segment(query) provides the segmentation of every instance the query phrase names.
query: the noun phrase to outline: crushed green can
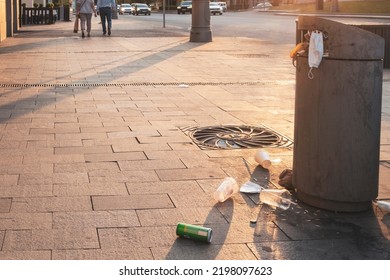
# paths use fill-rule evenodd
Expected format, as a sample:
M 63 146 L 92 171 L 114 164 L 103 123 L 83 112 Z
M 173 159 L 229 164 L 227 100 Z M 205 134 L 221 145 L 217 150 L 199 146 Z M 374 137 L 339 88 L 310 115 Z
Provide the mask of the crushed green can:
M 213 229 L 204 227 L 188 224 L 182 223 L 178 223 L 177 225 L 176 232 L 177 236 L 183 237 L 185 238 L 192 239 L 205 242 L 210 243 L 212 239 L 212 230 Z

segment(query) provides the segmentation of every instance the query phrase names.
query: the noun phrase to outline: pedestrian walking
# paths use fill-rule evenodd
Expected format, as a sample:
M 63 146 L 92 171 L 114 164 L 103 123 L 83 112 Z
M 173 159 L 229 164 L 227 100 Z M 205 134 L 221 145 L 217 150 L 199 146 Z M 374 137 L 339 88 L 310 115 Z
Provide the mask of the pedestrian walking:
M 87 36 L 90 37 L 91 27 L 92 18 L 92 14 L 94 14 L 96 18 L 97 15 L 94 3 L 94 0 L 77 0 L 76 8 L 77 14 L 80 18 L 81 24 L 82 38 L 86 37 L 85 36 L 84 30 L 85 32 L 85 24 L 87 27 Z
M 102 28 L 104 37 L 107 33 L 107 30 L 109 36 L 111 35 L 112 23 L 112 12 L 115 8 L 115 0 L 98 0 L 97 3 L 97 8 L 98 8 L 101 20 Z M 106 22 L 107 20 L 107 24 L 106 26 Z

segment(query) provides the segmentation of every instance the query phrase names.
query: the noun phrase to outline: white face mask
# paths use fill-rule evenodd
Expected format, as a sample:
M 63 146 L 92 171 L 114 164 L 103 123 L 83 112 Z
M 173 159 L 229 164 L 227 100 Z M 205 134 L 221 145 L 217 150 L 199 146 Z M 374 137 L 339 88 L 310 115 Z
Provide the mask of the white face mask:
M 312 68 L 318 68 L 321 62 L 323 55 L 324 51 L 323 42 L 323 36 L 322 32 L 318 31 L 313 31 L 310 36 L 309 50 L 308 57 L 308 62 L 310 69 L 308 75 L 309 78 L 313 80 L 314 76 L 312 72 Z

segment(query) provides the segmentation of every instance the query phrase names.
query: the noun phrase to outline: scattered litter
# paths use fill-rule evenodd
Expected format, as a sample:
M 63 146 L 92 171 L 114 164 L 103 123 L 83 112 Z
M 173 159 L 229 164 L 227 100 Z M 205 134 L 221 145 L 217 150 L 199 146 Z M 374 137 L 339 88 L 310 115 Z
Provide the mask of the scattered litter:
M 188 224 L 182 223 L 178 223 L 177 226 L 176 230 L 176 234 L 177 236 L 200 241 L 210 243 L 212 240 L 212 230 L 213 229 L 204 227 Z
M 279 158 L 275 158 L 277 159 L 271 159 L 271 163 L 274 164 L 279 164 L 282 160 Z
M 235 179 L 231 177 L 228 177 L 224 179 L 224 180 L 217 189 L 214 193 L 214 199 L 219 202 L 223 202 L 236 193 L 239 192 L 239 187 Z
M 257 223 L 258 215 L 259 217 L 259 212 L 261 211 L 262 207 L 261 205 L 253 208 L 252 209 L 250 216 L 250 224 L 254 224 Z
M 385 211 L 389 211 L 390 213 L 390 201 L 377 201 L 375 202 L 378 207 L 382 210 Z
M 291 195 L 288 190 L 272 189 L 262 189 L 259 197 L 261 202 L 264 203 L 268 204 L 268 205 L 286 210 L 292 205 L 290 204 L 295 204 L 296 206 L 296 203 L 291 201 Z
M 252 180 L 257 181 L 257 179 L 253 177 L 251 171 L 247 162 L 244 157 L 243 160 L 243 161 L 248 172 L 251 179 L 254 179 Z
M 253 182 L 249 181 L 245 183 L 240 187 L 240 192 L 247 193 L 260 193 L 261 190 L 264 189 L 264 188 L 257 184 Z
M 271 167 L 272 163 L 269 156 L 268 152 L 263 149 L 258 149 L 260 150 L 257 150 L 254 157 L 256 162 L 260 164 L 263 168 L 268 169 Z
M 293 189 L 292 179 L 293 173 L 294 172 L 290 169 L 284 169 L 280 175 L 279 174 L 279 179 L 278 184 L 284 187 L 289 190 Z

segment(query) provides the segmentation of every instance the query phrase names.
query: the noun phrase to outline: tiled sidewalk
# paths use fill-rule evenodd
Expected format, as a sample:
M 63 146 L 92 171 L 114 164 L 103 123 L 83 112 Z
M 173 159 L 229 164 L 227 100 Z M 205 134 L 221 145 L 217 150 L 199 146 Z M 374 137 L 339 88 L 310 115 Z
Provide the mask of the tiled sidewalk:
M 238 125 L 268 126 L 293 139 L 295 70 L 288 56 L 293 44 L 279 45 L 248 38 L 214 38 L 212 43 L 190 43 L 187 36 L 174 30 L 165 31 L 165 36 L 123 37 L 113 32 L 112 38 L 94 37 L 83 40 L 71 33 L 71 23 L 58 22 L 51 31 L 40 27 L 32 27 L 0 44 L 0 259 L 303 259 L 390 259 L 389 215 L 375 208 L 368 212 L 347 214 L 324 211 L 300 203 L 284 212 L 258 205 L 258 195 L 235 194 L 232 200 L 216 205 L 212 193 L 225 176 L 233 176 L 241 184 L 250 179 L 242 159 L 247 159 L 255 177 L 264 184 L 276 188 L 280 171 L 292 166 L 292 148 L 268 148 L 272 157 L 281 159 L 281 163 L 273 165 L 269 172 L 257 166 L 253 158 L 255 149 L 223 150 L 201 150 L 183 131 L 189 127 L 233 124 Z M 390 72 L 387 68 L 384 75 L 379 198 L 390 200 Z M 175 232 L 177 222 L 205 225 L 212 228 L 214 233 L 213 243 L 208 245 L 177 238 Z

